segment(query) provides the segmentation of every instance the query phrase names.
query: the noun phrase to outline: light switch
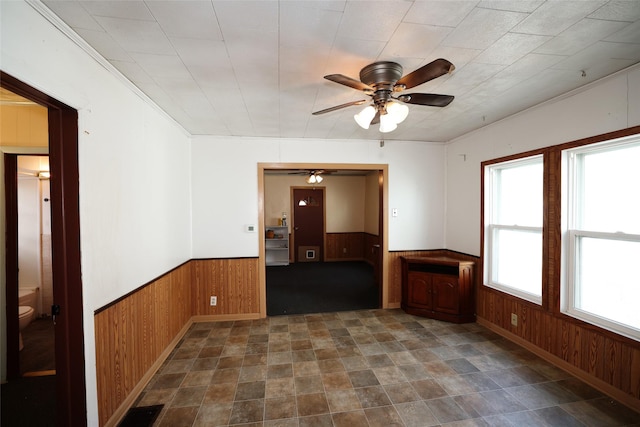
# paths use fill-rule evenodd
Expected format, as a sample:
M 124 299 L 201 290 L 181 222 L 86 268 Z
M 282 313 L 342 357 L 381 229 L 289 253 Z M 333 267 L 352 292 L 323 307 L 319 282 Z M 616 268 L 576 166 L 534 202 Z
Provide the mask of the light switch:
M 393 217 L 397 217 L 398 215 L 398 210 L 397 208 L 393 208 L 392 211 L 392 215 Z

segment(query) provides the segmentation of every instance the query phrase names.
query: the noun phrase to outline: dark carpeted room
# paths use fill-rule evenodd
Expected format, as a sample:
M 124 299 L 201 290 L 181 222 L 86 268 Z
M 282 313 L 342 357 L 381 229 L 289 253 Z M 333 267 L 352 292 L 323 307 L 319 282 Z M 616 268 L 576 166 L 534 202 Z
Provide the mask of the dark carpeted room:
M 295 314 L 303 314 L 379 308 L 379 289 L 375 279 L 374 270 L 372 266 L 366 262 L 358 261 L 337 262 L 294 263 L 287 266 L 270 266 L 266 268 L 267 314 L 271 316 Z

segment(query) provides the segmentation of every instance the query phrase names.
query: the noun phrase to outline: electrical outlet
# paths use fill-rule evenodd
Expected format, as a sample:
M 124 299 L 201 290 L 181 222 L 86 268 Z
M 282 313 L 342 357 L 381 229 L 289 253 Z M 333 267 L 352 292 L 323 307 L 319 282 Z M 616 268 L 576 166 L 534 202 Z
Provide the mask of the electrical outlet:
M 343 253 L 346 254 L 347 252 L 347 248 L 345 248 L 347 247 L 343 248 Z
M 210 299 L 210 305 L 212 306 L 216 306 L 217 304 L 217 296 L 211 296 Z
M 511 323 L 513 326 L 517 326 L 518 324 L 518 316 L 514 313 L 512 313 L 511 316 Z

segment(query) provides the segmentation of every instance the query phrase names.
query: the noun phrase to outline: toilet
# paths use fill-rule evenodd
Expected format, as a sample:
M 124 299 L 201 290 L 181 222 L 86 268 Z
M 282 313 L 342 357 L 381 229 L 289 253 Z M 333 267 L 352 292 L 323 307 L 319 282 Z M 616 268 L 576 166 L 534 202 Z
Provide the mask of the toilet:
M 18 313 L 19 323 L 19 350 L 21 351 L 24 347 L 21 331 L 31 323 L 35 316 L 35 307 L 37 306 L 37 302 L 39 289 L 38 287 L 24 287 L 18 289 L 19 303 Z
M 19 337 L 19 350 L 21 351 L 24 347 L 21 331 L 25 328 L 30 324 L 33 319 L 35 311 L 33 307 L 27 306 L 19 306 L 19 332 L 20 330 Z

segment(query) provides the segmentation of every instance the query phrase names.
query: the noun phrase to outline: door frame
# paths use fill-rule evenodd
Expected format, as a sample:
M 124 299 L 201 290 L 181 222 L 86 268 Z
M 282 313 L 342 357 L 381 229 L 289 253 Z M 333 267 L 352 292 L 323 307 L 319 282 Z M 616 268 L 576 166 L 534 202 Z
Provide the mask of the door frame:
M 56 376 L 56 425 L 86 426 L 87 420 L 86 387 L 81 268 L 79 209 L 78 127 L 78 112 L 73 108 L 30 86 L 5 72 L 0 71 L 0 86 L 48 108 L 49 157 L 51 174 L 52 265 L 54 288 L 54 300 L 61 308 L 61 314 L 56 320 L 55 332 Z M 7 362 L 11 356 L 7 354 Z M 16 353 L 12 357 L 20 357 Z M 15 296 L 17 305 L 17 290 Z
M 265 231 L 264 214 L 264 176 L 265 170 L 304 169 L 360 170 L 365 171 L 379 171 L 380 189 L 381 200 L 380 204 L 379 220 L 382 226 L 379 230 L 381 245 L 381 270 L 380 274 L 382 278 L 381 285 L 381 309 L 390 308 L 389 297 L 389 273 L 388 260 L 389 256 L 388 245 L 388 164 L 328 163 L 258 163 L 258 228 L 259 238 L 258 281 L 258 290 L 260 309 L 260 317 L 265 318 L 267 314 L 266 293 L 266 272 L 264 235 Z

